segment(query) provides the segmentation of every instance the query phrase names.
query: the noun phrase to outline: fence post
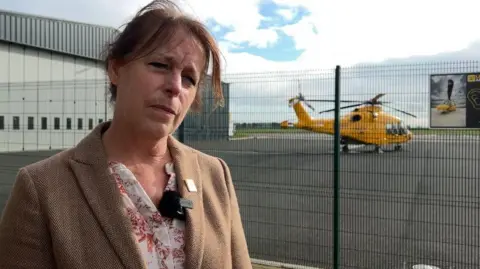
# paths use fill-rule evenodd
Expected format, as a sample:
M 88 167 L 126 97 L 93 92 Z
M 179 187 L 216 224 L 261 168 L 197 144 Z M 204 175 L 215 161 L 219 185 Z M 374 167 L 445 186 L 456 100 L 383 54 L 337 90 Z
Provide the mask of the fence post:
M 179 138 L 178 140 L 183 143 L 185 142 L 185 120 L 183 120 L 180 125 L 178 129 L 178 138 Z
M 333 237 L 334 241 L 333 244 L 334 248 L 333 253 L 333 269 L 339 269 L 339 248 L 340 250 L 339 243 L 339 212 L 339 181 L 340 153 L 340 66 L 337 65 L 335 71 L 335 110 L 334 129 L 335 127 L 334 136 L 334 191 L 333 226 Z
M 108 98 L 109 90 L 109 84 L 108 79 L 105 84 L 105 94 L 104 111 L 104 120 L 105 122 L 108 121 L 108 111 L 107 113 L 109 100 Z

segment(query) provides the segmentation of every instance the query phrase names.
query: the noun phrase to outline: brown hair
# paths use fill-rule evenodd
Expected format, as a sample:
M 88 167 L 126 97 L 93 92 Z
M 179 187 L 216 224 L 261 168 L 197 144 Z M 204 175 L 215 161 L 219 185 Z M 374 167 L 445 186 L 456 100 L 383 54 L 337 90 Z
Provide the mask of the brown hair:
M 186 30 L 191 32 L 200 42 L 204 50 L 206 63 L 202 72 L 199 84 L 199 89 L 192 107 L 195 110 L 199 110 L 201 106 L 201 96 L 207 76 L 211 78 L 211 85 L 216 103 L 223 107 L 223 92 L 221 84 L 220 50 L 215 40 L 208 30 L 201 22 L 189 17 L 181 12 L 180 8 L 176 4 L 169 0 L 154 0 L 139 11 L 112 43 L 108 44 L 105 65 L 108 71 L 109 60 L 120 60 L 124 63 L 146 55 L 157 47 L 168 43 L 175 33 L 178 27 L 182 27 Z M 113 104 L 116 98 L 116 86 L 111 83 L 109 88 L 111 96 L 110 100 Z M 212 63 L 212 73 L 211 77 L 207 75 L 211 59 Z

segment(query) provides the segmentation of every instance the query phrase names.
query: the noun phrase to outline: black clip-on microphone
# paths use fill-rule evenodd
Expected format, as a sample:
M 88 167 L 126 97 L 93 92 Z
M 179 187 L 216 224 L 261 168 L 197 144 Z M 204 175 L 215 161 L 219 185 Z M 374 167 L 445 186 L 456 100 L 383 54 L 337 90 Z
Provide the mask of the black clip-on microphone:
M 163 196 L 159 204 L 159 210 L 162 216 L 173 218 L 185 221 L 186 218 L 185 213 L 186 208 L 193 209 L 193 202 L 188 199 L 182 198 L 178 192 L 174 191 L 166 191 Z

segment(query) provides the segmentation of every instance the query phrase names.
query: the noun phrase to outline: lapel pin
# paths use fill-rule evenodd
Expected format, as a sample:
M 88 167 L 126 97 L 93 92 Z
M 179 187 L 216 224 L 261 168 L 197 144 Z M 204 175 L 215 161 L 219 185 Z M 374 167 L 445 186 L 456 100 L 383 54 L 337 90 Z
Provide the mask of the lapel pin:
M 189 192 L 197 192 L 197 189 L 193 180 L 191 179 L 187 179 L 185 180 L 186 182 L 187 188 Z

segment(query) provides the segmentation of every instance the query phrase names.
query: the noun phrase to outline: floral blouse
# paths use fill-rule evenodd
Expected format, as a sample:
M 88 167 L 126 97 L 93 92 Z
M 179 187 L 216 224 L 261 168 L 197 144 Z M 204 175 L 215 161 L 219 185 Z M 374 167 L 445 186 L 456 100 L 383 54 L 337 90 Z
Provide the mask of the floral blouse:
M 164 217 L 163 218 L 133 174 L 127 167 L 120 163 L 111 162 L 109 165 L 110 171 L 116 180 L 117 185 L 121 193 L 125 207 L 125 214 L 130 220 L 133 228 L 132 232 L 137 240 L 138 245 L 145 262 L 147 269 L 182 269 L 184 261 L 184 251 L 183 253 L 184 241 L 183 234 L 185 225 L 183 221 Z M 177 187 L 176 177 L 173 164 L 169 162 L 165 167 L 165 171 L 170 176 L 165 191 L 170 190 L 176 191 Z

